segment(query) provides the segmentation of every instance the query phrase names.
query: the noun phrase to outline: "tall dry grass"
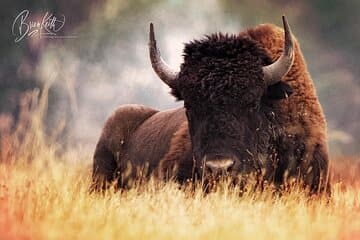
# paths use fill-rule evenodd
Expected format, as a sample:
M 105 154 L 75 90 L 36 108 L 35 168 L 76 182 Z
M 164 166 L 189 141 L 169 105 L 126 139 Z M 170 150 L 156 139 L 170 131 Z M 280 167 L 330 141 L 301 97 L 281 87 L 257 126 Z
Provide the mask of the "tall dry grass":
M 107 191 L 104 195 L 95 194 L 89 195 L 90 177 L 89 159 L 92 153 L 85 157 L 72 150 L 58 155 L 56 143 L 46 138 L 44 133 L 41 119 L 46 108 L 46 90 L 39 99 L 38 93 L 29 94 L 25 100 L 21 124 L 10 131 L 3 131 L 0 140 L 0 239 L 216 239 L 360 239 L 360 173 L 353 168 L 353 161 L 348 160 L 348 166 L 335 166 L 336 173 L 333 179 L 333 195 L 330 201 L 324 198 L 310 199 L 298 190 L 287 193 L 280 197 L 269 191 L 261 193 L 247 193 L 240 197 L 237 190 L 226 188 L 204 196 L 200 189 L 193 191 L 181 189 L 174 183 L 163 184 L 153 181 L 128 191 L 122 192 Z

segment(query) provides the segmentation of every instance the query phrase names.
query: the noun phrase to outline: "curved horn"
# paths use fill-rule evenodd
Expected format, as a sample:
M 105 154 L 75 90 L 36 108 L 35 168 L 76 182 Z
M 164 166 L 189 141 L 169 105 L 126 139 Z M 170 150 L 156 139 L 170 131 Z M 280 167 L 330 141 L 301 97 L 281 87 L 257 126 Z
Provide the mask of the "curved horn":
M 293 63 L 294 59 L 294 52 L 293 41 L 291 31 L 286 19 L 285 16 L 282 16 L 284 31 L 285 38 L 284 43 L 284 47 L 283 52 L 279 59 L 273 63 L 267 66 L 263 67 L 264 78 L 266 82 L 270 85 L 274 84 L 281 80 L 281 78 L 287 74 L 291 67 Z
M 152 67 L 162 81 L 166 83 L 168 85 L 172 85 L 172 82 L 177 78 L 178 72 L 175 71 L 170 68 L 165 62 L 162 58 L 160 52 L 157 48 L 156 43 L 154 32 L 154 28 L 152 23 L 150 23 L 149 42 L 149 51 Z

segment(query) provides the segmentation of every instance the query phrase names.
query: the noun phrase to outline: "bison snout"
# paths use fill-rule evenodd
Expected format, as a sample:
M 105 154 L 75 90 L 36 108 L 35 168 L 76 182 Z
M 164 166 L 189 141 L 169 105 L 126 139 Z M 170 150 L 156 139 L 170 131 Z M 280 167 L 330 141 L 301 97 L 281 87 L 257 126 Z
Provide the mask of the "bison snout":
M 231 166 L 233 166 L 234 162 L 232 159 L 223 159 L 219 160 L 209 160 L 205 162 L 205 164 L 208 170 L 214 175 L 224 174 L 230 170 Z

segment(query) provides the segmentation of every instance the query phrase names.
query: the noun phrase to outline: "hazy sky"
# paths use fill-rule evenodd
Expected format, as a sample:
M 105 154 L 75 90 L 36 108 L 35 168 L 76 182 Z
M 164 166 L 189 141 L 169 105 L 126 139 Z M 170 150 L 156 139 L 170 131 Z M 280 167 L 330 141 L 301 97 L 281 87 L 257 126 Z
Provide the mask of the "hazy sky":
M 65 98 L 70 99 L 71 109 L 76 115 L 74 121 L 75 137 L 81 141 L 85 141 L 94 144 L 94 140 L 98 137 L 104 121 L 118 105 L 130 103 L 142 104 L 159 109 L 164 109 L 182 106 L 183 102 L 177 102 L 169 93 L 169 89 L 155 74 L 152 70 L 148 54 L 148 22 L 154 22 L 157 41 L 165 60 L 174 68 L 178 69 L 182 61 L 183 44 L 207 34 L 219 31 L 236 33 L 240 31 L 240 23 L 229 20 L 216 1 L 206 1 L 206 5 L 197 1 L 187 1 L 179 10 L 176 2 L 169 2 L 158 7 L 153 7 L 149 12 L 144 12 L 141 19 L 125 18 L 121 22 L 112 24 L 115 30 L 107 33 L 110 44 L 102 45 L 99 41 L 103 39 L 93 28 L 92 23 L 88 23 L 74 31 L 78 38 L 68 40 L 64 46 L 50 45 L 44 53 L 39 69 L 39 77 L 45 81 L 53 80 L 64 88 Z M 126 27 L 128 21 L 136 28 L 131 31 L 125 31 L 126 35 L 122 34 L 122 29 Z M 107 13 L 99 15 L 90 21 L 103 21 Z M 84 44 L 86 49 L 74 49 L 74 45 Z M 94 62 L 93 51 L 101 52 Z

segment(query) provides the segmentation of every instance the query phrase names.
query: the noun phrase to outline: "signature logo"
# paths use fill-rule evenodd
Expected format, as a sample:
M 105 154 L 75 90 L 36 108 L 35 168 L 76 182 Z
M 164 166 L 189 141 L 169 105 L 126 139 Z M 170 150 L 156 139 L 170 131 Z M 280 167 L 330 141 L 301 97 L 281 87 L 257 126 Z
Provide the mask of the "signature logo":
M 60 35 L 60 30 L 64 27 L 65 23 L 65 18 L 64 14 L 59 17 L 47 12 L 42 16 L 41 20 L 30 20 L 30 10 L 24 10 L 18 14 L 15 19 L 12 25 L 12 33 L 15 37 L 14 41 L 17 43 L 21 41 L 26 37 L 52 38 L 74 38 L 77 36 L 68 36 Z

